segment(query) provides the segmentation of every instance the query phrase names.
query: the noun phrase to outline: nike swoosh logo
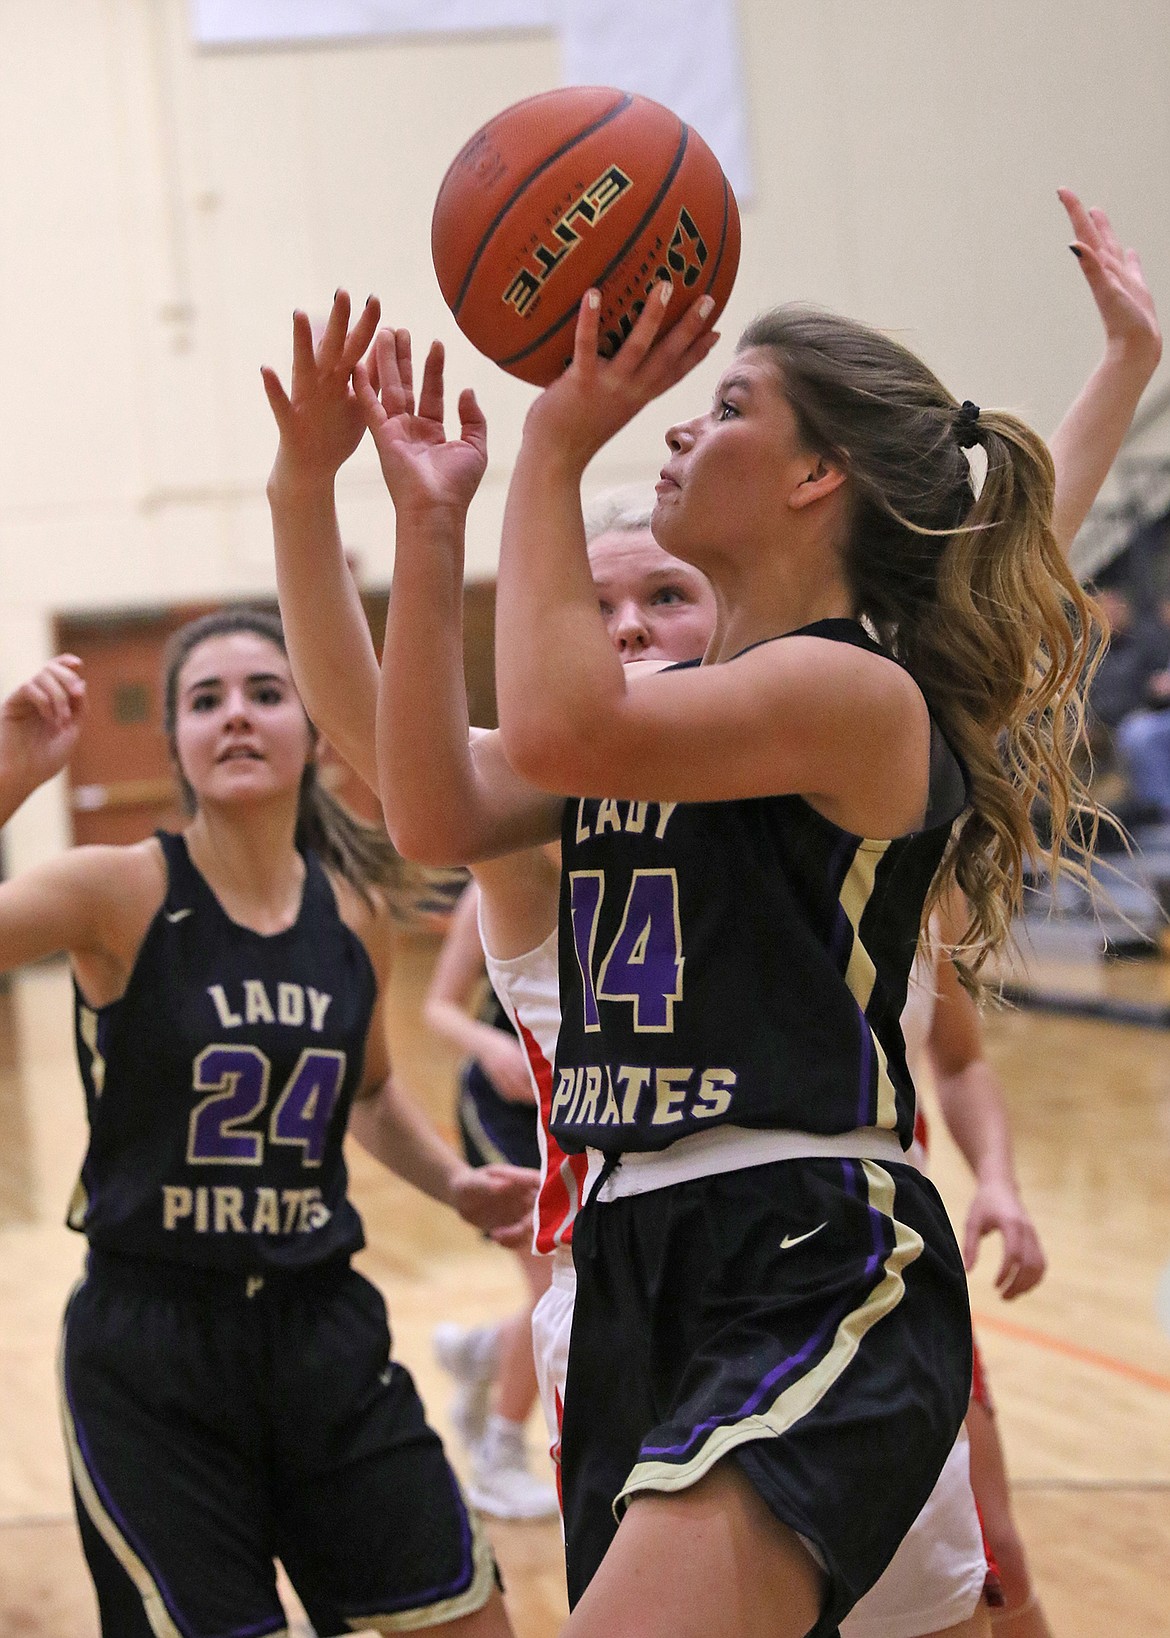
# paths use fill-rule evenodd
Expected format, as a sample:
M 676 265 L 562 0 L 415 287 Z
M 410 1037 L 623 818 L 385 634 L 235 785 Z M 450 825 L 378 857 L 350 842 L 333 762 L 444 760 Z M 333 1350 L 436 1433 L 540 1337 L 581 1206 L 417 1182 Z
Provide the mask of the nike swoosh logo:
M 806 1233 L 797 1236 L 785 1235 L 780 1244 L 780 1249 L 785 1250 L 793 1247 L 812 1237 L 827 1225 L 827 1220 Z
M 165 912 L 165 919 L 172 924 L 178 923 L 193 913 L 193 908 L 183 908 L 173 912 Z

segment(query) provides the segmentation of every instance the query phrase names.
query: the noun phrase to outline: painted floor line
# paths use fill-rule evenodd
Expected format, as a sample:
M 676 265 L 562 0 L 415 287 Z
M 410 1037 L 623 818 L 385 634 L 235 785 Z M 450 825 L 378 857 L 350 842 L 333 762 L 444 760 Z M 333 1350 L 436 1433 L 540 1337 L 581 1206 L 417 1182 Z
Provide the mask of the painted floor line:
M 1078 1362 L 1093 1365 L 1115 1375 L 1165 1393 L 1170 1394 L 1170 1376 L 1131 1363 L 998 1316 L 974 1312 L 972 1316 L 976 1330 L 985 1329 L 1022 1341 L 1027 1342 Z

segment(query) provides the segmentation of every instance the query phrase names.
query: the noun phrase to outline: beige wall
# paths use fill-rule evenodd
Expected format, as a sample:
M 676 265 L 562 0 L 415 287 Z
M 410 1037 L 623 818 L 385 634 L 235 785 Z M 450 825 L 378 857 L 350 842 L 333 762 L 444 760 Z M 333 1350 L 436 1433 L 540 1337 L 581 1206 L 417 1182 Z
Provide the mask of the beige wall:
M 273 583 L 263 486 L 275 439 L 257 374 L 260 361 L 285 364 L 293 304 L 323 314 L 336 284 L 380 294 L 388 317 L 449 341 L 453 382 L 476 384 L 489 415 L 493 460 L 471 531 L 472 572 L 491 572 L 506 475 L 531 390 L 504 377 L 463 344 L 441 303 L 429 262 L 429 211 L 443 170 L 466 135 L 502 105 L 557 82 L 556 41 L 537 35 L 198 55 L 189 44 L 185 0 L 0 0 L 0 686 L 8 687 L 47 651 L 53 611 L 269 591 Z M 740 0 L 757 194 L 745 216 L 743 270 L 723 327 L 729 338 L 756 308 L 792 296 L 813 297 L 905 334 L 963 397 L 1016 406 L 1049 431 L 1096 355 L 1094 323 L 1053 190 L 1066 180 L 1110 208 L 1170 311 L 1170 11 L 1163 0 L 1104 6 L 1084 0 Z M 713 362 L 608 449 L 590 480 L 600 485 L 655 474 L 667 420 L 703 401 L 720 365 Z M 390 516 L 368 449 L 341 483 L 344 532 L 375 583 L 389 572 Z M 21 863 L 61 826 L 32 816 L 9 837 L 13 859 Z M 621 79 L 600 49 L 598 79 Z

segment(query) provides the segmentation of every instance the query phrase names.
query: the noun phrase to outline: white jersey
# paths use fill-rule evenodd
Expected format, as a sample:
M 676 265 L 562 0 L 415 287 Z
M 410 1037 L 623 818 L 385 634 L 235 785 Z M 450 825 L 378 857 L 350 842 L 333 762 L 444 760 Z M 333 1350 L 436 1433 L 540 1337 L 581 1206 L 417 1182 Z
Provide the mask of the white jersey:
M 539 947 L 518 957 L 504 960 L 493 956 L 483 941 L 489 978 L 524 1047 L 537 1104 L 542 1179 L 534 1213 L 534 1251 L 548 1255 L 571 1242 L 573 1221 L 603 1165 L 603 1157 L 595 1150 L 566 1156 L 549 1132 L 553 1077 L 552 1068 L 560 1022 L 557 934 L 555 929 Z

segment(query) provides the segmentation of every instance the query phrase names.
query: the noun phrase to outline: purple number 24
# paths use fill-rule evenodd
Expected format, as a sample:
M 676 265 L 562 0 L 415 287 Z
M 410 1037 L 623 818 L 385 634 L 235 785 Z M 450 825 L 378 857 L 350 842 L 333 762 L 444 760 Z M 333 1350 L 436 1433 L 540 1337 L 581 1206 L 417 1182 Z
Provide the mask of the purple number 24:
M 187 1159 L 192 1164 L 231 1164 L 257 1166 L 262 1164 L 265 1138 L 261 1131 L 239 1129 L 262 1111 L 267 1101 L 271 1067 L 267 1056 L 253 1045 L 210 1045 L 193 1061 L 193 1090 L 209 1094 L 190 1112 Z M 345 1052 L 305 1048 L 271 1113 L 268 1136 L 270 1143 L 302 1146 L 304 1166 L 321 1165 L 331 1117 L 346 1070 Z

